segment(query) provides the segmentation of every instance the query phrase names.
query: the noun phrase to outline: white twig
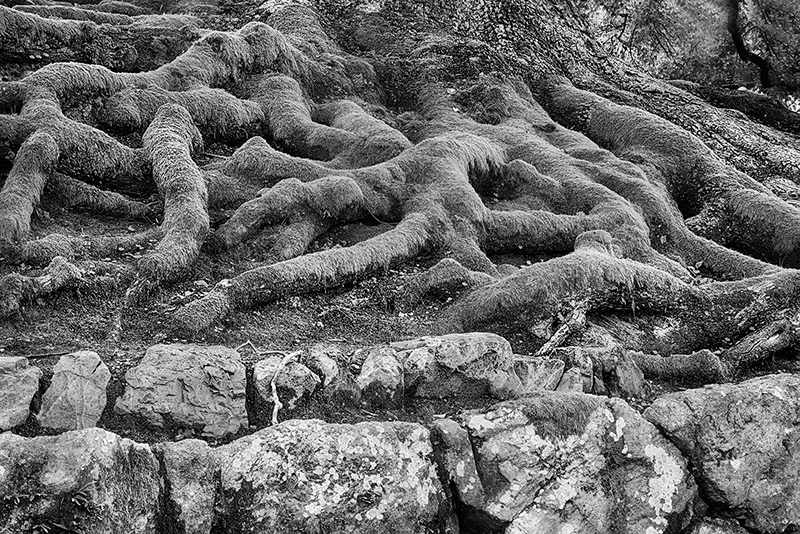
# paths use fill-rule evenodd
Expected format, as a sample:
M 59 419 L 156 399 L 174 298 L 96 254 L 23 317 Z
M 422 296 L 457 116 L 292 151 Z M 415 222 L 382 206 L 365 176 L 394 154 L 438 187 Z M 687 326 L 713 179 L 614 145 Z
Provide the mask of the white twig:
M 234 350 L 238 352 L 241 349 L 247 346 L 249 346 L 254 353 L 258 356 L 260 353 L 252 343 L 250 340 L 248 340 L 242 344 L 234 349 Z

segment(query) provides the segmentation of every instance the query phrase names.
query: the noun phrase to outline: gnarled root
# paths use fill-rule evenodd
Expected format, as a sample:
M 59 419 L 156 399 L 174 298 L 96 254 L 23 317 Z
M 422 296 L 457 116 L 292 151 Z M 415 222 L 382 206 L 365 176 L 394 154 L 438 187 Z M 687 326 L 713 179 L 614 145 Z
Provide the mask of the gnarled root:
M 43 296 L 63 288 L 69 287 L 82 279 L 82 273 L 77 267 L 71 264 L 63 257 L 56 257 L 47 267 L 43 275 L 36 277 L 29 277 L 13 273 L 0 278 L 0 319 L 7 318 L 19 312 L 22 302 Z
M 5 248 L 18 244 L 26 238 L 30 230 L 30 220 L 34 209 L 38 204 L 45 185 L 51 175 L 59 154 L 58 146 L 52 137 L 46 133 L 36 133 L 28 138 L 18 152 L 11 170 L 0 193 L 0 253 Z
M 207 208 L 207 193 L 203 176 L 191 158 L 192 150 L 201 146 L 202 139 L 186 109 L 174 104 L 167 104 L 160 108 L 143 139 L 144 149 L 153 164 L 153 178 L 164 201 L 164 219 L 161 227 L 164 236 L 155 248 L 137 262 L 138 277 L 128 294 L 128 304 L 134 304 L 147 295 L 153 287 L 161 283 L 174 281 L 193 264 L 208 233 L 210 224 Z

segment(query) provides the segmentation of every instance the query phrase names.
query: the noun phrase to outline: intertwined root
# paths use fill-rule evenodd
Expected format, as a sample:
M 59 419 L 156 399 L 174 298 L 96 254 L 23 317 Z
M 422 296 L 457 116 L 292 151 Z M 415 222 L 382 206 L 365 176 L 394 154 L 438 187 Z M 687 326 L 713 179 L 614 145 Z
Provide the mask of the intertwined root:
M 754 331 L 769 342 L 768 354 L 796 342 L 793 314 L 776 323 L 773 315 L 793 306 L 798 290 L 795 272 L 773 264 L 800 262 L 800 210 L 776 197 L 767 187 L 721 160 L 699 138 L 660 117 L 577 88 L 562 78 L 524 81 L 511 75 L 485 75 L 505 60 L 480 43 L 423 35 L 406 54 L 413 76 L 409 111 L 398 117 L 384 107 L 381 83 L 398 47 L 376 48 L 372 64 L 343 52 L 322 29 L 312 8 L 294 5 L 277 10 L 269 25 L 253 21 L 234 32 L 195 32 L 195 21 L 168 16 L 136 16 L 60 6 L 40 6 L 21 10 L 0 9 L 0 23 L 39 24 L 41 50 L 74 49 L 89 27 L 104 39 L 124 36 L 105 55 L 86 50 L 61 59 L 85 59 L 96 64 L 54 62 L 15 82 L 0 83 L 0 145 L 15 161 L 0 193 L 0 243 L 11 262 L 48 265 L 47 280 L 11 275 L 0 286 L 6 316 L 17 311 L 22 300 L 66 286 L 81 274 L 65 262 L 135 250 L 145 251 L 130 268 L 134 280 L 125 301 L 135 307 L 162 287 L 190 275 L 202 253 L 221 254 L 256 240 L 271 243 L 258 267 L 219 282 L 209 294 L 176 312 L 176 323 L 196 333 L 236 310 L 262 305 L 286 296 L 350 284 L 426 253 L 441 261 L 408 283 L 407 302 L 442 292 L 459 297 L 442 321 L 453 328 L 510 328 L 556 322 L 578 304 L 586 315 L 617 315 L 651 333 L 630 341 L 652 373 L 667 373 L 662 362 L 646 356 L 650 349 L 677 356 L 669 368 L 691 369 L 704 358 L 695 351 L 728 337 L 744 338 L 721 359 L 729 375 L 742 366 Z M 43 194 L 59 206 L 143 220 L 151 227 L 123 235 L 86 236 L 32 233 L 31 216 Z M 353 246 L 306 254 L 313 241 L 337 225 L 365 220 L 389 223 L 392 229 Z M 157 56 L 142 49 L 135 62 L 121 52 L 143 46 L 139 39 L 157 32 L 174 32 L 174 43 L 192 34 L 192 44 L 184 53 L 150 66 Z M 198 167 L 203 142 L 230 145 L 232 155 Z M 550 258 L 522 269 L 493 260 L 509 254 Z M 699 264 L 712 277 L 730 281 L 697 285 L 689 269 Z M 648 321 L 666 314 L 676 325 L 656 331 Z M 90 101 L 88 117 L 74 111 Z M 5 33 L 17 46 L 23 36 Z M 157 194 L 160 208 L 145 199 Z

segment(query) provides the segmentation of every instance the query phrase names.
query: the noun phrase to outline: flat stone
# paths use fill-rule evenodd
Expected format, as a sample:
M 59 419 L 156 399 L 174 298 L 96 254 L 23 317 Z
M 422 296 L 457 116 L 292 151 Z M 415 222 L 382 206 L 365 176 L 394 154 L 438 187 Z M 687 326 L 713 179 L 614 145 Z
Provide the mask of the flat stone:
M 697 482 L 707 502 L 716 508 L 726 510 L 742 522 L 744 526 L 755 531 L 769 533 L 783 532 L 791 525 L 800 526 L 800 375 L 778 374 L 761 377 L 735 384 L 720 384 L 665 395 L 659 398 L 645 411 L 644 416 L 658 427 L 693 463 Z
M 101 360 L 97 353 L 90 351 L 82 351 L 62 356 L 55 366 L 51 384 L 43 396 L 41 409 L 37 417 L 43 427 L 65 430 L 78 430 L 95 426 L 100 418 L 107 402 L 106 389 L 111 377 L 109 369 Z
M 394 350 L 387 347 L 373 347 L 366 349 L 367 354 L 356 381 L 361 393 L 362 403 L 375 408 L 402 408 L 404 397 L 404 378 L 403 367 L 399 361 Z
M 145 418 L 155 426 L 165 426 L 167 417 L 171 424 L 180 427 L 200 430 L 205 437 L 219 438 L 235 433 L 249 425 L 245 407 L 246 393 L 245 368 L 238 353 L 232 349 L 220 346 L 204 346 L 180 344 L 150 346 L 140 364 L 126 372 L 126 388 L 123 396 L 117 399 L 114 410 L 121 415 L 136 414 Z
M 294 409 L 298 402 L 311 396 L 321 382 L 319 377 L 304 365 L 297 362 L 289 362 L 282 366 L 283 357 L 276 355 L 261 360 L 254 365 L 253 380 L 259 395 L 266 404 L 273 404 L 272 381 L 274 379 L 281 403 L 289 410 Z
M 473 508 L 473 515 L 486 525 L 506 526 L 506 534 L 554 534 L 588 532 L 644 533 L 651 534 L 680 530 L 688 525 L 697 492 L 686 462 L 677 449 L 662 436 L 659 431 L 622 400 L 583 394 L 541 391 L 522 398 L 500 403 L 488 409 L 464 412 L 454 419 L 469 433 L 471 448 L 457 443 L 458 456 L 465 457 L 472 454 L 483 492 L 483 504 Z M 444 462 L 445 475 L 458 486 L 469 462 L 461 465 Z M 446 455 L 449 443 L 441 442 L 446 450 L 437 452 L 439 456 Z M 481 502 L 478 497 L 472 495 L 471 502 Z
M 165 479 L 168 483 L 167 498 L 175 515 L 169 518 L 170 525 L 180 534 L 210 534 L 214 522 L 217 491 L 217 481 L 219 477 L 218 461 L 213 449 L 203 440 L 188 439 L 177 442 L 166 442 L 155 447 L 163 466 Z
M 509 398 L 522 384 L 514 369 L 514 356 L 509 342 L 500 336 L 491 333 L 473 332 L 474 333 L 454 334 L 396 342 L 389 345 L 396 351 L 403 366 L 406 386 L 415 396 L 425 398 L 453 398 L 490 395 L 500 398 Z
M 515 366 L 515 370 L 521 381 L 521 385 L 519 389 L 514 392 L 514 396 L 523 396 L 531 392 L 543 390 L 555 390 L 562 378 L 564 371 L 565 365 L 563 361 L 558 359 L 531 357 L 524 357 L 524 359 L 518 357 Z
M 0 433 L 0 496 L 10 496 L 14 498 L 0 500 L 3 512 L 1 532 L 10 533 L 32 532 L 35 524 L 53 527 L 58 524 L 67 526 L 74 532 L 89 534 L 152 534 L 156 532 L 161 482 L 158 463 L 149 446 L 134 442 L 97 427 L 50 436 L 25 438 L 9 433 Z
M 26 357 L 0 357 L 0 430 L 7 430 L 15 427 L 25 422 L 30 414 L 30 404 L 39 387 L 39 383 L 42 373 L 38 367 L 30 366 Z
M 220 465 L 222 499 L 221 520 L 231 532 L 247 531 L 255 534 L 309 532 L 324 532 L 421 534 L 436 531 L 445 497 L 437 475 L 428 431 L 419 424 L 394 422 L 368 422 L 352 425 L 330 424 L 317 420 L 291 420 L 242 438 L 216 449 Z

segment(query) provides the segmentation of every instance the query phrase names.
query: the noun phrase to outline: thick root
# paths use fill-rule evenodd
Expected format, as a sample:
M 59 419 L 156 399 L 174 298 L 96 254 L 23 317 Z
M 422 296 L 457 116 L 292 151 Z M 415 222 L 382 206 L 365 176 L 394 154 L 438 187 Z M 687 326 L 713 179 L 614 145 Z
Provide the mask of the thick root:
M 17 153 L 13 166 L 0 193 L 0 251 L 7 246 L 18 244 L 26 238 L 30 230 L 30 220 L 34 209 L 38 204 L 46 183 L 50 177 L 59 155 L 58 146 L 52 137 L 45 133 L 36 133 L 28 138 Z
M 161 226 L 164 236 L 154 250 L 145 255 L 137 263 L 138 277 L 128 297 L 129 303 L 134 303 L 146 296 L 153 285 L 174 281 L 192 266 L 209 231 L 208 201 L 204 178 L 191 158 L 192 149 L 200 146 L 201 138 L 187 111 L 178 105 L 169 104 L 161 107 L 143 139 L 144 149 L 152 163 L 154 180 L 164 201 L 164 219 Z
M 410 213 L 393 229 L 385 233 L 350 247 L 319 252 L 245 272 L 233 279 L 220 281 L 209 294 L 178 311 L 174 317 L 177 324 L 195 333 L 208 327 L 235 309 L 245 308 L 269 302 L 287 295 L 317 291 L 351 282 L 378 272 L 384 272 L 393 266 L 417 256 L 432 242 L 436 220 L 422 213 Z
M 14 273 L 0 278 L 0 319 L 5 319 L 19 312 L 22 302 L 43 296 L 71 285 L 82 279 L 82 273 L 77 267 L 69 263 L 62 257 L 56 257 L 45 270 L 44 275 L 33 278 Z
M 152 68 L 178 55 L 198 37 L 199 20 L 192 17 L 146 17 L 139 19 L 120 20 L 124 15 L 99 15 L 114 20 L 91 21 L 88 14 L 86 20 L 62 20 L 46 18 L 33 14 L 0 6 L 0 62 L 41 65 L 54 62 L 75 61 L 102 65 L 117 71 L 134 71 Z

